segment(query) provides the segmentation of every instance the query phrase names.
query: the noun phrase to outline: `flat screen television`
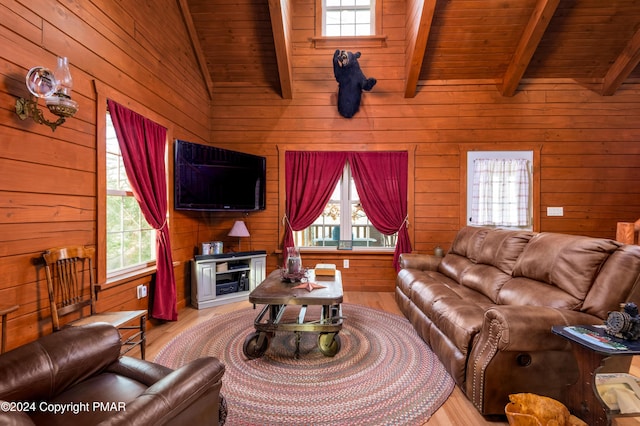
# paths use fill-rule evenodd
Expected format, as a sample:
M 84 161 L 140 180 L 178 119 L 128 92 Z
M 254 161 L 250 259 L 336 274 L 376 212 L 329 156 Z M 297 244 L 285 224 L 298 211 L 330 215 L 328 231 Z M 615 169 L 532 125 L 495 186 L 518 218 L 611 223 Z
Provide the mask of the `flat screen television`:
M 266 159 L 263 157 L 181 140 L 176 140 L 175 146 L 174 179 L 174 209 L 179 210 L 216 211 L 256 211 L 265 209 L 265 193 Z

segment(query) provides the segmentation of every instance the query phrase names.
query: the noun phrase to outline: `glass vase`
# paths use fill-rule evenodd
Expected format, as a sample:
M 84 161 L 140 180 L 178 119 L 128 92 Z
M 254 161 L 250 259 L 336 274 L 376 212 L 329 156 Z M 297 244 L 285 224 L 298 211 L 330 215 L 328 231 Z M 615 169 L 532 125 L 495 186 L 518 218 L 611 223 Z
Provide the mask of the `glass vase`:
M 296 275 L 302 273 L 302 263 L 299 249 L 296 247 L 289 247 L 287 250 L 287 259 L 286 270 L 287 274 L 292 275 Z

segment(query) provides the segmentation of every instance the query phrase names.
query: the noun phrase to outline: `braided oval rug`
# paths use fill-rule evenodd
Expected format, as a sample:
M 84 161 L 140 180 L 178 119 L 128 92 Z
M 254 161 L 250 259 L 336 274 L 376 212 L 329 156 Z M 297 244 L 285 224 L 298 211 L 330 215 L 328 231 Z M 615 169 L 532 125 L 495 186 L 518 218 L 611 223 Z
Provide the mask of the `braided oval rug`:
M 196 358 L 208 355 L 218 357 L 226 366 L 222 389 L 228 408 L 227 425 L 418 425 L 424 423 L 444 402 L 453 390 L 454 382 L 437 358 L 404 317 L 370 308 L 351 304 L 343 304 L 343 327 L 340 332 L 341 348 L 334 357 L 326 357 L 317 349 L 317 333 L 302 333 L 299 347 L 300 355 L 295 359 L 295 333 L 277 332 L 264 355 L 255 359 L 247 359 L 243 352 L 244 339 L 254 331 L 254 321 L 260 310 L 248 308 L 214 317 L 183 332 L 170 341 L 156 356 L 155 362 L 175 369 Z

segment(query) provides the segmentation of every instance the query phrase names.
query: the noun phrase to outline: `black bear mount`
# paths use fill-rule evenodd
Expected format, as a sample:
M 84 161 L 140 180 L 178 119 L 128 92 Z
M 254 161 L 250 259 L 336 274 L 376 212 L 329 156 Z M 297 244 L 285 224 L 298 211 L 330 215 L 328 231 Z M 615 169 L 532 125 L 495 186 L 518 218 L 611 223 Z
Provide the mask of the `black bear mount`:
M 378 81 L 374 78 L 366 78 L 359 65 L 358 60 L 362 53 L 358 52 L 354 53 L 343 50 L 336 50 L 333 57 L 334 74 L 339 86 L 338 89 L 338 100 L 337 105 L 339 113 L 346 118 L 351 118 L 358 112 L 360 105 L 363 90 L 370 91 Z

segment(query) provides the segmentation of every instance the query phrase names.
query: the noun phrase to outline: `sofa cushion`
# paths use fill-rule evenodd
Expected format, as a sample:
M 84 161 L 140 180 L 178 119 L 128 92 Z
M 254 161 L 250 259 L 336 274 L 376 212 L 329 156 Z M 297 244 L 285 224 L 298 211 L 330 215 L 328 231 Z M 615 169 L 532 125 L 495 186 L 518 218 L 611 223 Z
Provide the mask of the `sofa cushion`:
M 480 263 L 494 266 L 502 271 L 506 274 L 511 275 L 514 267 L 518 258 L 530 240 L 535 235 L 533 232 L 508 230 L 502 229 L 493 229 L 486 233 L 479 251 L 477 258 L 477 263 Z
M 432 273 L 432 279 L 419 280 L 414 283 L 412 290 L 412 300 L 416 307 L 428 317 L 435 327 L 447 336 L 460 353 L 467 354 L 472 341 L 482 325 L 485 310 L 494 304 L 491 300 L 479 294 L 474 290 L 456 283 L 441 275 L 438 278 L 437 273 Z
M 425 276 L 425 272 L 419 270 L 413 269 L 401 269 L 398 273 L 396 280 L 397 287 L 408 297 L 411 298 L 411 290 L 413 283 L 420 279 L 421 277 Z
M 611 253 L 617 249 L 620 244 L 612 240 L 553 233 L 541 233 L 532 237 L 514 266 L 513 277 L 525 277 L 555 286 L 581 301 L 585 298 L 598 272 Z
M 411 301 L 423 312 L 429 316 L 433 313 L 433 306 L 434 302 L 442 298 L 459 298 L 476 299 L 473 303 L 477 303 L 477 299 L 483 299 L 477 292 L 469 288 L 462 286 L 454 281 L 438 273 L 432 273 L 415 282 L 412 288 Z M 493 302 L 487 298 L 483 300 L 489 305 Z
M 519 277 L 508 280 L 502 287 L 497 298 L 497 304 L 506 305 L 519 305 L 542 306 L 560 309 L 579 310 L 582 306 L 582 300 L 572 296 L 559 288 L 542 282 L 523 277 Z
M 486 235 L 489 232 L 490 228 L 468 226 L 461 229 L 456 236 L 455 240 L 453 241 L 450 253 L 456 254 L 467 258 L 473 262 L 476 263 L 483 242 Z
M 456 239 L 450 252 L 443 259 L 439 266 L 439 271 L 465 286 L 475 289 L 495 302 L 501 287 L 510 278 L 518 257 L 534 234 L 531 232 L 500 229 L 494 229 L 483 227 L 465 227 Z
M 433 303 L 433 312 L 430 317 L 434 325 L 445 335 L 449 338 L 462 354 L 468 354 L 473 340 L 482 327 L 485 309 L 481 305 L 474 303 L 468 299 L 462 299 L 458 297 L 446 297 L 438 300 Z
M 476 263 L 462 255 L 450 252 L 443 258 L 438 267 L 438 272 L 457 282 L 461 282 L 464 272 Z
M 35 424 L 47 424 L 48 426 L 69 425 L 70 416 L 75 424 L 84 425 L 97 424 L 110 418 L 119 411 L 126 411 L 126 405 L 135 399 L 149 388 L 145 385 L 127 377 L 114 374 L 106 373 L 94 376 L 78 384 L 48 401 L 51 406 L 57 404 L 68 407 L 72 410 L 77 410 L 72 415 L 60 415 L 52 416 L 50 412 L 44 411 L 38 411 L 31 416 Z
M 620 301 L 638 300 L 638 295 L 640 288 L 640 246 L 636 245 L 624 245 L 610 255 L 597 277 L 595 282 L 584 301 L 582 311 L 591 314 L 603 319 L 607 317 L 609 311 L 618 310 Z M 631 295 L 626 300 L 625 295 Z
M 505 283 L 512 278 L 512 277 L 494 266 L 482 264 L 476 264 L 466 269 L 461 279 L 461 284 L 482 294 L 490 299 L 495 303 L 497 302 L 498 294 Z

